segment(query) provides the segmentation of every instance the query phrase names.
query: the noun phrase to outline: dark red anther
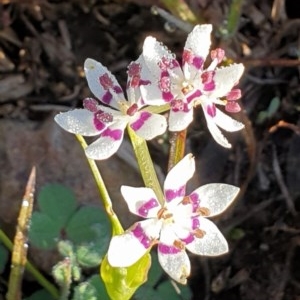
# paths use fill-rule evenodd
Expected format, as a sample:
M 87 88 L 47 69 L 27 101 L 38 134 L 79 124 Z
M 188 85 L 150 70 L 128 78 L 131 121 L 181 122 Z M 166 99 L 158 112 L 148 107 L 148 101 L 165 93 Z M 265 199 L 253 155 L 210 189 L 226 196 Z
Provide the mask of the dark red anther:
M 127 109 L 126 114 L 130 116 L 132 116 L 138 111 L 138 107 L 136 103 L 133 104 Z

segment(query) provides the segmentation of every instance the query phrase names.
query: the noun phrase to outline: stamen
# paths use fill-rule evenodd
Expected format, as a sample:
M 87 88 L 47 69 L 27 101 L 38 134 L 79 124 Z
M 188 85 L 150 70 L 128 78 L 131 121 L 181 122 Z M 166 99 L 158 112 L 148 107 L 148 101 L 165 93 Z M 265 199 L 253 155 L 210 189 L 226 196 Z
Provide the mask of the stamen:
M 189 196 L 185 196 L 182 201 L 181 203 L 184 205 L 187 205 L 191 203 L 191 200 Z
M 203 238 L 205 236 L 206 232 L 198 228 L 194 230 L 194 236 L 197 238 Z
M 204 207 L 201 207 L 197 209 L 197 213 L 201 216 L 209 216 L 210 214 L 210 210 L 208 208 Z
M 225 55 L 225 51 L 224 50 L 220 48 L 216 48 L 215 50 L 212 50 L 210 54 L 211 54 L 211 59 L 214 60 L 216 59 L 218 63 L 222 62 L 222 59 L 223 61 Z
M 168 212 L 167 210 L 168 209 L 164 207 L 160 209 L 157 214 L 157 218 L 160 219 L 165 219 L 163 220 L 171 219 L 173 216 L 173 214 Z
M 185 249 L 185 245 L 182 241 L 178 240 L 175 240 L 173 244 L 174 246 L 175 247 L 181 250 L 184 250 Z
M 227 94 L 226 99 L 230 101 L 234 101 L 237 100 L 241 98 L 241 90 L 239 89 L 233 89 Z
M 126 114 L 130 116 L 133 116 L 138 110 L 138 105 L 135 103 L 133 104 L 127 109 Z
M 193 86 L 193 85 L 189 84 L 188 83 L 185 87 L 183 83 L 183 88 L 181 90 L 184 95 L 185 95 L 192 91 L 194 87 Z

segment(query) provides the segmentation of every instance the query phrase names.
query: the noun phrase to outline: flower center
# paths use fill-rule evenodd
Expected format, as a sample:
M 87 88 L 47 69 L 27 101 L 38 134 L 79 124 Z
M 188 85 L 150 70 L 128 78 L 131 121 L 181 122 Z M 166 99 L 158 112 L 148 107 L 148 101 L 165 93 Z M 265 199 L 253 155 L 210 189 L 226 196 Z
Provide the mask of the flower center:
M 192 91 L 194 89 L 193 85 L 185 81 L 182 83 L 182 87 L 181 92 L 185 95 Z
M 133 116 L 138 110 L 138 105 L 135 103 L 130 106 L 129 106 L 127 101 L 125 100 L 123 101 L 119 101 L 118 103 L 120 112 L 124 115 Z
M 169 222 L 173 222 L 173 214 L 168 211 L 166 207 L 164 207 L 160 209 L 157 214 L 157 218 L 159 219 L 163 219 L 165 221 Z

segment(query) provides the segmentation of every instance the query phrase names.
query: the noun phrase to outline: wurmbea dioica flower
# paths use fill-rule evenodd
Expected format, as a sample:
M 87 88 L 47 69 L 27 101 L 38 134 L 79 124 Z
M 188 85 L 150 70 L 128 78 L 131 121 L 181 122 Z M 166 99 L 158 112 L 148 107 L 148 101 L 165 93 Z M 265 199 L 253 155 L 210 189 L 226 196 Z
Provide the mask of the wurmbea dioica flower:
M 180 131 L 185 129 L 193 120 L 193 107 L 201 105 L 205 116 L 208 128 L 216 142 L 225 147 L 230 148 L 231 146 L 218 127 L 230 132 L 238 131 L 244 127 L 244 125 L 228 116 L 216 107 L 217 103 L 225 106 L 225 110 L 229 112 L 236 112 L 240 111 L 239 105 L 236 101 L 241 97 L 241 91 L 233 87 L 238 83 L 245 67 L 241 64 L 234 64 L 224 67 L 216 67 L 224 59 L 224 51 L 221 49 L 212 50 L 210 54 L 212 61 L 208 67 L 204 69 L 204 63 L 209 51 L 211 43 L 210 36 L 212 29 L 211 24 L 197 25 L 188 36 L 185 45 L 182 57 L 182 69 L 172 53 L 161 43 L 152 37 L 147 37 L 144 42 L 143 51 L 145 62 L 152 76 L 151 84 L 141 87 L 141 91 L 145 102 L 149 101 L 154 105 L 160 105 L 166 103 L 170 103 L 169 128 L 170 131 Z
M 154 114 L 142 109 L 145 105 L 141 96 L 140 87 L 150 83 L 144 76 L 143 69 L 144 65 L 142 56 L 136 61 L 131 63 L 128 67 L 128 73 L 127 90 L 128 102 L 125 98 L 122 90 L 115 77 L 100 63 L 90 58 L 86 59 L 84 66 L 85 73 L 89 87 L 92 92 L 102 104 L 95 99 L 91 98 L 84 99 L 83 103 L 84 109 L 77 109 L 56 115 L 55 120 L 62 128 L 69 132 L 85 136 L 92 136 L 101 135 L 98 139 L 87 147 L 85 151 L 88 157 L 94 159 L 106 159 L 115 153 L 118 149 L 123 139 L 124 131 L 127 123 L 135 133 L 144 139 L 149 140 L 165 132 L 167 125 L 165 117 L 158 114 Z
M 193 176 L 195 169 L 195 161 L 191 154 L 188 154 L 169 172 L 164 183 L 164 202 L 162 206 L 151 188 L 138 188 L 126 186 L 121 186 L 121 192 L 131 212 L 146 219 L 136 223 L 121 235 L 114 236 L 111 241 L 108 252 L 108 262 L 114 267 L 127 267 L 133 264 L 147 252 L 154 244 L 158 244 L 158 259 L 163 269 L 175 280 L 181 283 L 186 283 L 186 279 L 190 272 L 190 261 L 185 251 L 185 247 L 194 254 L 210 256 L 216 256 L 228 252 L 228 245 L 223 235 L 213 223 L 206 218 L 220 214 L 232 203 L 240 188 L 226 184 L 207 184 L 196 189 L 189 195 L 185 197 L 186 183 Z

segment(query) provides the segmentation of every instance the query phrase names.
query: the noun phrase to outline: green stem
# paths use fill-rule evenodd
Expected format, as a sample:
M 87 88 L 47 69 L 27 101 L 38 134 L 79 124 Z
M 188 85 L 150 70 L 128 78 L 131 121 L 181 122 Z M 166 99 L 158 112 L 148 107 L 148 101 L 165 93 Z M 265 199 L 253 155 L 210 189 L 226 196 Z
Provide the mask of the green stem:
M 161 204 L 165 203 L 164 202 L 164 196 L 159 183 L 155 170 L 150 154 L 148 148 L 146 141 L 142 138 L 136 135 L 134 131 L 127 125 L 127 130 L 134 150 L 141 173 L 145 186 L 149 188 L 153 189 L 157 197 Z
M 87 158 L 88 163 L 93 175 L 97 185 L 103 204 L 109 218 L 112 224 L 113 231 L 113 235 L 115 235 L 123 233 L 124 231 L 120 222 L 117 216 L 114 212 L 112 206 L 112 202 L 109 195 L 105 185 L 103 179 L 97 166 L 95 161 L 91 159 Z M 84 139 L 81 135 L 76 135 L 76 137 L 83 149 L 86 149 L 87 145 L 86 141 Z
M 53 297 L 53 298 L 57 299 L 59 298 L 59 294 L 58 289 L 43 276 L 34 266 L 34 265 L 27 261 L 25 265 L 26 270 L 30 272 L 40 285 L 46 289 Z M 13 250 L 13 244 L 11 241 L 4 232 L 0 229 L 0 239 L 3 244 L 11 251 Z
M 226 38 L 229 38 L 233 36 L 237 30 L 239 23 L 241 13 L 241 9 L 243 2 L 243 0 L 232 0 L 229 10 L 228 16 L 227 19 L 227 31 L 226 29 L 227 34 Z
M 161 3 L 175 16 L 188 23 L 192 24 L 203 23 L 204 20 L 198 16 L 198 19 L 196 16 L 189 7 L 186 3 L 185 1 L 179 0 L 160 0 Z
M 185 130 L 178 132 L 171 133 L 170 142 L 169 158 L 168 165 L 168 171 L 174 167 L 183 157 L 185 152 L 186 136 L 187 131 Z

